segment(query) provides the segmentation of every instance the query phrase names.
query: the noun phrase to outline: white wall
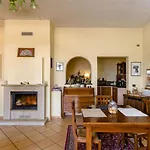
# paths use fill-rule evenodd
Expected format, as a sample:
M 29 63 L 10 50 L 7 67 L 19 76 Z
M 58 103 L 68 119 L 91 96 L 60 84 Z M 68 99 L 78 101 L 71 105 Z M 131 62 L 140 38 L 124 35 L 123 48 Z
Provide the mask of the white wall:
M 55 77 L 53 82 L 62 86 L 64 85 L 66 78 L 65 80 L 66 66 L 67 62 L 72 58 L 76 56 L 82 56 L 86 58 L 90 61 L 92 69 L 92 82 L 96 88 L 97 82 L 97 56 L 101 57 L 103 56 L 108 57 L 112 56 L 121 57 L 128 57 L 129 65 L 127 72 L 129 75 L 128 81 L 129 85 L 130 90 L 131 89 L 132 83 L 135 82 L 140 89 L 142 87 L 142 83 L 143 75 L 136 77 L 131 76 L 131 65 L 130 65 L 132 61 L 137 61 L 142 62 L 142 29 L 140 28 L 85 28 L 56 28 L 55 31 L 55 41 L 54 39 L 55 45 L 54 43 L 55 51 L 55 63 L 58 62 L 64 62 L 65 67 L 64 65 L 65 70 L 61 72 L 59 71 L 60 72 L 55 71 L 54 74 Z M 137 44 L 141 45 L 139 46 L 141 47 L 137 47 Z
M 149 42 L 150 36 L 150 23 L 148 23 L 143 29 L 143 71 L 142 69 L 143 73 L 143 82 L 145 88 L 146 82 L 146 69 L 150 69 L 150 40 Z
M 100 78 L 104 78 L 105 80 L 112 81 L 116 81 L 117 69 L 117 63 L 119 63 L 126 62 L 126 58 L 122 58 L 118 57 L 119 58 L 113 57 L 106 57 L 102 58 L 98 57 L 97 62 L 97 66 L 98 70 L 97 73 L 98 73 L 97 77 Z
M 33 74 L 33 69 L 32 65 L 29 60 L 30 59 L 35 59 L 37 62 L 39 57 L 40 58 L 44 58 L 43 65 L 43 72 L 42 70 L 43 76 L 43 81 L 47 82 L 48 84 L 46 94 L 46 116 L 50 118 L 50 62 L 49 64 L 50 56 L 50 21 L 46 20 L 6 20 L 5 23 L 5 36 L 4 57 L 4 79 L 9 81 L 8 82 L 8 83 L 12 83 L 14 82 L 12 78 L 11 77 L 14 73 L 16 77 L 17 80 L 17 77 L 22 76 L 23 76 L 25 80 L 27 74 Z M 17 58 L 17 52 L 18 48 L 35 48 L 35 56 L 34 58 Z M 16 71 L 17 73 L 18 66 L 16 69 L 15 64 L 18 59 L 20 59 L 29 67 L 25 67 L 20 64 L 19 69 L 22 70 L 23 74 L 15 74 Z M 25 32 L 25 31 L 29 32 L 33 32 L 33 36 L 21 36 L 21 32 Z M 36 82 L 39 77 L 41 73 L 42 72 L 40 72 L 36 74 L 35 81 Z M 36 65 L 35 67 L 40 67 L 38 62 Z M 24 69 L 27 69 L 26 73 L 24 73 Z M 36 62 L 33 64 L 35 65 Z

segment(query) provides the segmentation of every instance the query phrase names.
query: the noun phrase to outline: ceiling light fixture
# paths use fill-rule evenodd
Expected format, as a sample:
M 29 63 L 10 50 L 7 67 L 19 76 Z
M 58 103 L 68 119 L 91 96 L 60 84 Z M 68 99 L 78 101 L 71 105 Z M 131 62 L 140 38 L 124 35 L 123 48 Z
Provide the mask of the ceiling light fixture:
M 20 11 L 22 9 L 22 5 L 27 2 L 25 1 L 27 0 L 9 0 L 10 4 L 9 5 L 9 10 L 13 12 L 16 12 L 18 9 L 18 7 Z M 30 0 L 30 6 L 32 9 L 36 9 L 38 6 L 35 1 L 36 0 Z
M 35 9 L 39 6 L 35 3 L 35 0 L 31 0 L 31 4 L 30 7 L 34 9 Z

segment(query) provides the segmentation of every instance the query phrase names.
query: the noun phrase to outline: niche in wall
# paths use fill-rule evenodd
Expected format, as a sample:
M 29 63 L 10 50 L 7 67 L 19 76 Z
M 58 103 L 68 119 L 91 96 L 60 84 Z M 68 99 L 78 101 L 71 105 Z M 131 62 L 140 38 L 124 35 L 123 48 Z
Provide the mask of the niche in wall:
M 67 64 L 66 71 L 66 80 L 72 75 L 76 75 L 78 72 L 79 70 L 82 75 L 90 75 L 91 73 L 91 65 L 90 63 L 86 58 L 82 57 L 75 57 L 71 59 L 70 59 Z

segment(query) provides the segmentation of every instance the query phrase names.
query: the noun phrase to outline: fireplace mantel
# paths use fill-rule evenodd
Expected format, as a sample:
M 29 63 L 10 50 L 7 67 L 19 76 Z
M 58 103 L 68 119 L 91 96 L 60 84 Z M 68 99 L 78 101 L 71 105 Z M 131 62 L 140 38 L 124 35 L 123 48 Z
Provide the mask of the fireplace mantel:
M 47 86 L 47 84 L 3 84 L 0 86 L 9 87 L 34 87 Z
M 4 87 L 4 114 L 3 118 L 9 120 L 15 120 L 13 119 L 21 120 L 25 119 L 26 120 L 35 120 L 33 119 L 40 120 L 44 120 L 46 116 L 44 115 L 46 114 L 45 107 L 45 90 L 47 85 L 45 84 L 26 84 L 28 85 L 20 84 L 5 84 L 1 85 Z M 37 92 L 37 110 L 13 110 L 12 107 L 12 92 L 16 92 L 14 91 L 18 92 L 22 92 L 21 91 L 25 92 L 29 92 L 34 91 L 32 92 Z

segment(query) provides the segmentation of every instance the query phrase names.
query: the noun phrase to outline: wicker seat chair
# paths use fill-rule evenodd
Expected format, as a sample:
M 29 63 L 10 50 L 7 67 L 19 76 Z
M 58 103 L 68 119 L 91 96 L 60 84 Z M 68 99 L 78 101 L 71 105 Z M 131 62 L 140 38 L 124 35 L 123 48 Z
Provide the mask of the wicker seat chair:
M 101 104 L 104 105 L 108 105 L 109 101 L 112 100 L 112 96 L 110 95 L 98 95 L 94 96 L 96 97 L 96 105 L 100 104 L 101 106 Z
M 133 141 L 134 147 L 136 149 L 140 149 L 138 150 L 145 149 L 146 149 L 145 145 L 143 144 L 143 140 L 147 140 L 147 138 L 148 134 L 146 133 L 139 133 L 135 134 L 127 134 L 127 138 L 129 139 L 131 139 L 129 138 L 134 139 L 129 141 Z M 142 109 L 146 111 L 144 112 L 148 115 L 150 115 L 150 100 L 144 99 L 142 100 L 143 104 L 142 103 L 143 107 L 142 105 L 143 108 Z
M 76 102 L 72 101 L 72 126 L 74 138 L 74 149 L 77 150 L 78 150 L 78 143 L 86 143 L 86 129 L 82 128 L 78 128 L 76 123 L 75 108 L 75 103 Z M 93 143 L 98 144 L 98 150 L 101 150 L 101 141 L 102 140 L 98 139 L 97 134 L 94 134 L 93 137 Z

